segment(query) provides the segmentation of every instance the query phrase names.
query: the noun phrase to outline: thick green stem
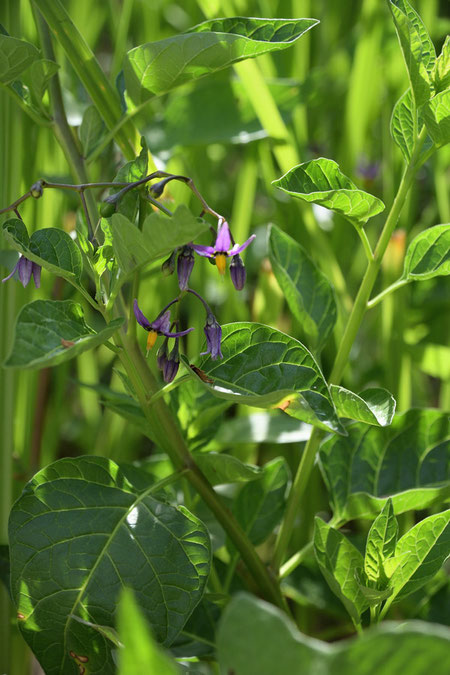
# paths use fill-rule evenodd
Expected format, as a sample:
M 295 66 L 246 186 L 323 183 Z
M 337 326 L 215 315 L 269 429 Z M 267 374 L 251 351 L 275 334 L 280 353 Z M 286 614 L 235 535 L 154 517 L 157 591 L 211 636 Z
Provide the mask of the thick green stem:
M 416 164 L 427 133 L 424 127 L 421 132 L 416 143 L 414 151 L 402 179 L 396 196 L 386 220 L 372 259 L 369 263 L 354 303 L 329 379 L 329 384 L 339 384 L 343 375 L 351 349 L 367 308 L 367 304 L 378 274 L 382 260 L 403 206 L 417 169 Z M 274 569 L 278 570 L 284 559 L 304 492 L 310 476 L 323 432 L 317 428 L 314 428 L 304 450 L 289 496 L 285 514 L 276 542 L 273 563 Z

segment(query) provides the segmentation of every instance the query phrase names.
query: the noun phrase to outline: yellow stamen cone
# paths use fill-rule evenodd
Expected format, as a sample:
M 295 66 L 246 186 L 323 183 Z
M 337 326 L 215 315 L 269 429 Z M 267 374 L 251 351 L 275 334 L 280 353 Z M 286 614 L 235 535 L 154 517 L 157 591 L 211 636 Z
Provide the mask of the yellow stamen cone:
M 157 332 L 153 330 L 150 330 L 148 334 L 147 343 L 147 351 L 151 349 L 155 344 L 158 336 Z
M 226 255 L 222 253 L 218 253 L 220 254 L 216 254 L 215 259 L 216 265 L 220 274 L 224 275 L 226 268 Z

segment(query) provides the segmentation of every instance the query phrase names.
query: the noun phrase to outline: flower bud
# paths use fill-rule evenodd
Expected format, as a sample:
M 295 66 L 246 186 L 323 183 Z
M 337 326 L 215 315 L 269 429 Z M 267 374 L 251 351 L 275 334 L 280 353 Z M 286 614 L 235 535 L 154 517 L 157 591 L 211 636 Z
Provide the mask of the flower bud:
M 238 291 L 242 290 L 245 284 L 246 276 L 246 271 L 245 266 L 239 254 L 237 254 L 232 257 L 232 261 L 230 265 L 230 274 L 232 282 L 234 286 Z
M 43 194 L 43 190 L 42 181 L 38 181 L 32 185 L 30 189 L 31 196 L 36 199 L 40 198 Z
M 175 261 L 176 251 L 173 251 L 172 253 L 167 260 L 162 263 L 161 270 L 165 277 L 166 276 L 173 274 L 175 267 Z
M 222 330 L 220 325 L 213 314 L 209 312 L 206 321 L 204 328 L 207 344 L 207 351 L 202 354 L 210 354 L 212 359 L 223 358 L 221 351 L 221 342 Z
M 106 198 L 104 202 L 100 205 L 100 215 L 105 218 L 111 217 L 116 211 L 116 199 L 108 198 Z
M 178 344 L 179 340 L 175 338 L 175 344 L 173 348 L 167 358 L 163 368 L 163 377 L 165 382 L 169 383 L 173 381 L 178 371 L 180 362 L 179 353 L 179 346 Z
M 168 339 L 170 338 L 165 338 L 160 348 L 158 349 L 157 354 L 157 363 L 159 370 L 163 370 L 165 365 L 167 361 L 168 349 Z
M 180 290 L 185 290 L 188 288 L 188 284 L 189 280 L 195 261 L 193 250 L 190 246 L 184 246 L 178 256 L 177 264 L 177 268 L 178 280 Z

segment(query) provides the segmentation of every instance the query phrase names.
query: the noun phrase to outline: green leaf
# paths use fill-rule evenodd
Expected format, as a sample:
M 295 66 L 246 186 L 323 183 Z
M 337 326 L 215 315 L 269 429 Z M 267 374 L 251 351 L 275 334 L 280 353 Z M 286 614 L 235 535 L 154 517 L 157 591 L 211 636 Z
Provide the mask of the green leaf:
M 417 509 L 423 509 L 438 501 L 443 500 L 450 492 L 448 481 L 448 460 L 450 423 L 448 415 L 437 410 L 414 409 L 405 413 L 396 415 L 389 427 L 382 428 L 356 423 L 347 427 L 348 437 L 332 437 L 322 443 L 319 452 L 321 469 L 328 489 L 335 516 L 343 520 L 376 515 L 381 509 L 390 495 L 396 513 Z
M 308 30 L 319 23 L 316 19 L 266 19 L 236 17 L 207 21 L 193 28 L 190 32 L 137 47 L 127 53 L 124 65 L 124 73 L 127 91 L 136 105 L 154 96 L 158 96 L 193 79 L 197 79 L 222 69 L 247 58 L 252 58 L 264 53 L 285 49 L 291 45 Z
M 417 235 L 410 244 L 407 250 L 404 263 L 404 270 L 401 278 L 409 281 L 418 280 L 426 280 L 438 276 L 442 276 L 450 274 L 450 224 L 445 224 L 426 229 Z
M 379 590 L 379 589 L 369 587 L 365 584 L 365 580 L 361 578 L 361 575 L 357 569 L 355 572 L 355 578 L 357 582 L 359 588 L 361 592 L 369 604 L 369 606 L 375 606 L 379 605 L 392 595 L 392 590 L 390 589 Z M 364 573 L 361 574 L 364 576 Z
M 408 621 L 400 623 L 389 622 L 374 628 L 370 628 L 356 638 L 352 638 L 330 644 L 310 637 L 300 632 L 295 624 L 280 610 L 258 598 L 240 592 L 233 597 L 225 609 L 218 632 L 218 656 L 221 673 L 234 673 L 238 675 L 289 675 L 373 675 L 380 672 L 384 675 L 429 675 L 447 675 L 450 640 L 450 630 L 446 627 L 419 621 Z
M 72 282 L 79 284 L 83 268 L 81 252 L 70 236 L 62 230 L 54 228 L 46 228 L 35 231 L 30 238 L 26 227 L 21 219 L 14 218 L 6 221 L 3 225 L 3 232 L 4 236 L 14 249 L 21 253 L 30 260 L 37 263 L 51 272 Z
M 256 466 L 245 464 L 235 457 L 230 455 L 213 452 L 206 452 L 202 453 L 195 453 L 196 462 L 211 484 L 215 485 L 229 483 L 239 483 L 251 481 L 258 479 L 261 475 L 261 469 Z
M 95 347 L 106 342 L 123 323 L 123 319 L 119 318 L 112 321 L 100 331 L 96 332 L 86 324 L 82 307 L 77 303 L 70 300 L 61 301 L 43 300 L 37 300 L 24 306 L 17 317 L 11 353 L 4 364 L 5 367 L 36 368 L 53 366 L 68 360 L 87 350 Z
M 315 521 L 314 544 L 315 555 L 321 571 L 331 589 L 341 600 L 355 623 L 359 624 L 361 615 L 370 605 L 361 590 L 355 576 L 356 569 L 363 569 L 364 562 L 361 554 L 346 537 L 316 516 Z
M 400 558 L 400 563 L 395 570 L 390 579 L 389 586 L 393 591 L 392 599 L 399 599 L 419 589 L 437 573 L 450 554 L 450 509 L 445 512 L 430 516 L 416 525 L 399 540 L 396 549 L 396 558 Z
M 424 105 L 422 109 L 423 118 L 429 134 L 433 141 L 437 147 L 442 147 L 450 142 L 450 88 L 439 93 Z
M 364 562 L 364 569 L 368 579 L 375 582 L 379 582 L 384 576 L 383 562 L 388 558 L 394 556 L 395 552 L 398 534 L 398 523 L 393 510 L 392 500 L 388 499 L 380 513 L 374 521 L 372 525 L 367 538 Z
M 447 35 L 440 54 L 437 58 L 433 72 L 434 83 L 436 94 L 450 87 L 450 36 Z
M 227 420 L 220 427 L 214 440 L 224 446 L 237 444 L 254 443 L 274 443 L 279 444 L 303 442 L 308 440 L 311 434 L 311 426 L 304 424 L 277 411 L 276 413 L 266 412 L 260 412 Z
M 176 248 L 194 240 L 209 227 L 206 221 L 194 216 L 185 205 L 179 205 L 172 216 L 155 213 L 150 215 L 145 219 L 142 232 L 131 222 L 121 214 L 114 214 L 110 220 L 110 223 L 114 252 L 120 266 L 128 275 L 144 264 L 166 257 Z
M 26 68 L 39 58 L 39 52 L 35 46 L 26 41 L 5 35 L 0 34 L 0 82 L 7 85 L 17 79 Z
M 324 158 L 319 158 L 299 165 L 293 168 L 280 178 L 271 183 L 288 194 L 304 201 L 316 203 L 345 217 L 356 227 L 361 227 L 372 217 L 384 210 L 385 206 L 381 200 L 368 193 L 358 189 L 354 183 L 340 171 L 338 164 L 332 160 Z
M 325 429 L 345 433 L 337 417 L 327 385 L 317 363 L 309 351 L 298 341 L 277 330 L 261 324 L 244 322 L 224 325 L 222 329 L 222 347 L 223 359 L 214 361 L 208 356 L 200 363 L 200 367 L 213 382 L 204 382 L 191 370 L 191 375 L 216 396 L 261 408 L 280 407 L 292 416 Z
M 273 224 L 269 229 L 269 238 L 268 242 L 270 262 L 276 278 L 294 316 L 301 324 L 306 333 L 311 337 L 316 348 L 320 350 L 327 340 L 335 324 L 337 312 L 336 303 L 332 286 L 324 274 L 317 268 L 301 246 L 293 239 Z
M 259 546 L 272 532 L 283 516 L 285 504 L 285 497 L 287 486 L 290 476 L 290 471 L 284 458 L 280 457 L 267 463 L 263 468 L 262 473 L 258 479 L 244 485 L 233 504 L 233 512 L 252 543 Z
M 396 29 L 409 77 L 416 106 L 420 106 L 432 96 L 432 83 L 431 74 L 434 68 L 436 58 L 434 46 L 419 15 L 406 0 L 387 0 L 392 13 Z
M 42 110 L 46 115 L 47 109 L 42 100 L 50 80 L 58 70 L 60 66 L 56 62 L 45 59 L 39 59 L 31 64 L 23 74 L 21 78 L 30 91 L 31 97 L 36 106 Z
M 422 109 L 417 116 L 415 109 L 411 89 L 408 89 L 400 98 L 394 107 L 390 127 L 392 137 L 395 143 L 400 147 L 406 162 L 410 161 L 416 139 L 416 135 L 424 123 Z M 432 140 L 428 135 L 422 147 L 420 155 L 422 157 L 426 154 L 433 144 Z M 414 119 L 415 115 L 417 118 L 417 126 L 415 130 Z
M 140 180 L 147 175 L 148 167 L 148 150 L 145 138 L 141 136 L 141 152 L 137 157 L 121 167 L 115 177 L 113 182 L 122 183 L 132 183 Z M 139 199 L 139 195 L 137 189 L 132 189 L 125 194 L 120 200 L 117 208 L 118 212 L 134 223 L 137 213 Z M 116 194 L 121 188 L 111 188 L 110 195 Z
M 93 152 L 102 140 L 106 133 L 106 127 L 102 118 L 94 105 L 90 105 L 85 110 L 79 130 L 79 136 L 83 151 L 83 156 L 86 157 Z
M 184 508 L 157 501 L 151 494 L 156 486 L 138 494 L 114 462 L 104 458 L 83 456 L 75 459 L 60 459 L 36 474 L 12 509 L 9 528 L 11 552 L 11 584 L 13 597 L 21 618 L 19 622 L 22 633 L 48 675 L 79 673 L 76 660 L 70 653 L 85 657 L 89 672 L 113 672 L 112 644 L 102 633 L 74 619 L 74 615 L 98 625 L 111 625 L 120 593 L 125 585 L 133 590 L 158 642 L 171 644 L 202 597 L 210 565 L 210 541 L 205 526 Z
M 364 391 L 358 395 L 342 387 L 335 385 L 330 385 L 330 390 L 338 415 L 342 417 L 370 424 L 384 427 L 390 425 L 395 412 L 396 402 L 391 393 L 382 388 L 371 388 Z
M 132 593 L 127 587 L 121 593 L 118 609 L 118 632 L 124 647 L 118 651 L 119 661 L 118 675 L 136 675 L 140 673 L 154 673 L 160 675 L 177 675 L 178 671 L 176 664 L 156 643 L 150 631 L 147 623 Z

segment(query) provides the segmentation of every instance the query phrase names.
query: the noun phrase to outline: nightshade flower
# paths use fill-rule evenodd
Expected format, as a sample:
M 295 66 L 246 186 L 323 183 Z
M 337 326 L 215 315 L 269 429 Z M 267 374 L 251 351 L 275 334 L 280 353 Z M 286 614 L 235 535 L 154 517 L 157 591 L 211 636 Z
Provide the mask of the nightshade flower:
M 22 255 L 19 259 L 12 271 L 7 277 L 1 281 L 5 282 L 12 278 L 17 270 L 19 279 L 24 287 L 26 287 L 30 280 L 32 274 L 36 288 L 40 288 L 41 267 L 40 265 L 28 259 Z
M 246 271 L 245 266 L 239 254 L 233 255 L 232 261 L 230 265 L 230 274 L 232 282 L 234 286 L 238 291 L 242 290 L 245 284 L 246 276 Z
M 171 323 L 169 306 L 175 302 L 177 302 L 177 299 L 168 304 L 153 322 L 149 322 L 138 306 L 137 300 L 135 298 L 133 306 L 135 317 L 139 324 L 148 332 L 147 345 L 147 350 L 151 349 L 155 343 L 158 335 L 162 335 L 166 337 L 173 338 L 181 337 L 191 332 L 194 328 L 189 328 L 183 331 L 171 333 L 170 328 Z
M 179 364 L 180 364 L 178 339 L 175 339 L 175 344 L 173 348 L 168 356 L 165 361 L 163 369 L 163 377 L 165 382 L 169 383 L 173 381 L 179 369 Z
M 214 258 L 215 262 L 220 274 L 224 275 L 226 267 L 226 257 L 232 257 L 241 252 L 252 242 L 256 235 L 252 235 L 244 244 L 240 245 L 236 244 L 232 245 L 231 237 L 228 224 L 223 218 L 219 224 L 216 240 L 214 246 L 191 245 L 197 254 L 205 257 Z
M 213 314 L 209 311 L 204 328 L 207 344 L 207 351 L 202 353 L 202 355 L 210 353 L 211 359 L 215 360 L 218 358 L 223 358 L 221 351 L 221 340 L 222 330 L 220 325 L 217 321 Z
M 186 290 L 188 286 L 189 279 L 194 265 L 195 260 L 191 246 L 184 246 L 178 256 L 177 263 L 177 267 L 178 281 L 180 290 Z

